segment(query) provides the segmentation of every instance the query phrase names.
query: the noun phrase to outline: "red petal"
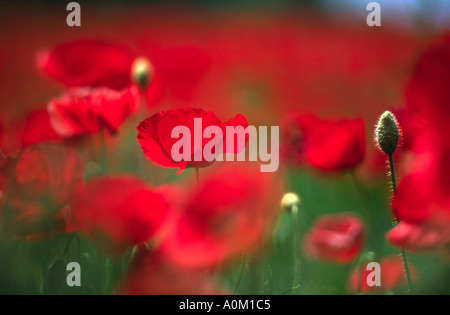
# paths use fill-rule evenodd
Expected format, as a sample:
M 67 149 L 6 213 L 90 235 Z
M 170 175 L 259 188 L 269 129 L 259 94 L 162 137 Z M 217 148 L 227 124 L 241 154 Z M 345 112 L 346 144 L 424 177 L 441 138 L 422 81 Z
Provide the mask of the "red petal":
M 338 214 L 336 215 L 327 215 L 319 218 L 305 238 L 303 242 L 304 249 L 309 256 L 338 263 L 349 263 L 358 255 L 362 248 L 364 243 L 364 226 L 360 219 L 350 214 Z
M 222 131 L 224 136 L 223 145 L 223 153 L 238 153 L 244 150 L 248 142 L 249 134 L 246 130 L 244 135 L 236 134 L 234 137 L 234 148 L 227 148 L 226 127 L 229 126 L 235 127 L 242 126 L 244 129 L 248 127 L 248 123 L 245 117 L 241 114 L 237 114 L 235 117 L 222 124 Z
M 170 207 L 163 193 L 153 189 L 144 182 L 136 178 L 128 176 L 100 177 L 87 183 L 75 196 L 72 209 L 74 218 L 80 226 L 82 231 L 98 242 L 108 250 L 112 250 L 119 253 L 128 246 L 147 241 L 159 232 L 169 214 Z
M 130 74 L 132 63 L 135 57 L 126 47 L 95 40 L 79 40 L 60 45 L 49 51 L 41 52 L 37 57 L 38 68 L 47 75 L 60 82 L 67 87 L 106 87 L 114 89 L 121 89 L 129 87 L 131 83 Z

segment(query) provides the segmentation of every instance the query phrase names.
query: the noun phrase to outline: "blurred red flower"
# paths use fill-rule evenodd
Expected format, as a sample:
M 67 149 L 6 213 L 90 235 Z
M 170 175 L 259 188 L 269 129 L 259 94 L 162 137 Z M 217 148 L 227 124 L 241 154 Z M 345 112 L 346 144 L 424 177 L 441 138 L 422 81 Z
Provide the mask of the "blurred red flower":
M 184 108 L 182 109 L 176 109 L 160 112 L 142 121 L 137 127 L 138 133 L 137 139 L 141 146 L 146 157 L 156 164 L 168 168 L 178 168 L 177 174 L 181 173 L 186 167 L 205 167 L 213 163 L 206 160 L 202 153 L 201 161 L 194 161 L 194 155 L 196 151 L 201 150 L 202 152 L 206 144 L 211 141 L 211 138 L 203 138 L 203 132 L 209 126 L 217 126 L 221 128 L 223 136 L 223 152 L 232 153 L 237 153 L 243 150 L 246 144 L 248 137 L 248 133 L 245 134 L 245 143 L 238 140 L 241 138 L 235 135 L 234 148 L 227 149 L 226 144 L 226 126 L 241 126 L 245 128 L 249 125 L 244 116 L 238 114 L 233 118 L 224 123 L 212 112 L 196 108 Z M 190 161 L 182 160 L 178 162 L 174 160 L 171 155 L 171 151 L 174 144 L 179 141 L 179 138 L 171 138 L 172 130 L 177 126 L 185 126 L 189 129 L 191 137 L 190 139 L 191 155 Z M 194 123 L 194 118 L 202 118 L 201 134 L 202 140 L 201 147 L 196 146 Z
M 425 150 L 425 144 L 421 144 L 423 151 L 417 154 L 412 165 L 413 172 L 407 175 L 401 180 L 393 197 L 391 206 L 394 214 L 400 222 L 398 226 L 392 229 L 387 236 L 388 241 L 401 248 L 416 251 L 421 251 L 441 248 L 450 244 L 450 202 L 448 180 L 450 173 L 448 166 L 448 158 L 450 150 L 440 147 L 438 143 L 433 143 L 429 137 L 426 142 L 430 147 Z
M 340 171 L 353 168 L 359 165 L 364 158 L 366 141 L 365 136 L 364 124 L 362 119 L 344 119 L 335 121 L 329 120 L 324 120 L 311 115 L 302 115 L 298 117 L 297 122 L 302 134 L 304 147 L 303 152 L 308 163 L 317 168 L 323 171 Z
M 279 208 L 278 203 L 280 199 L 279 185 L 271 173 L 261 173 L 258 169 L 250 167 L 234 167 L 228 166 L 202 177 L 200 186 L 192 191 L 185 202 L 184 211 L 176 218 L 174 227 L 163 241 L 161 246 L 164 254 L 177 264 L 184 267 L 201 268 L 216 267 L 225 263 L 245 252 L 250 250 L 263 241 L 274 224 Z
M 60 97 L 50 101 L 48 105 L 48 110 L 52 127 L 60 136 L 69 137 L 95 133 L 100 131 L 105 128 L 112 134 L 116 133 L 119 126 L 124 122 L 126 118 L 132 114 L 139 104 L 138 97 L 138 93 L 136 88 L 132 88 L 119 91 L 113 90 L 106 88 L 93 89 L 85 88 L 79 88 L 70 90 Z
M 37 110 L 30 113 L 26 116 L 24 121 L 23 128 L 20 139 L 21 146 L 24 147 L 31 145 L 36 144 L 43 142 L 56 141 L 61 140 L 61 136 L 55 131 L 50 122 L 50 116 L 46 108 L 41 110 Z
M 391 206 L 394 214 L 401 222 L 387 234 L 388 241 L 399 247 L 414 251 L 420 251 L 443 248 L 450 244 L 450 185 L 448 179 L 450 172 L 448 161 L 450 154 L 450 142 L 447 136 L 447 123 L 450 117 L 450 112 L 447 105 L 450 101 L 450 95 L 448 87 L 450 83 L 450 33 L 439 39 L 436 43 L 427 48 L 419 60 L 408 83 L 406 90 L 405 124 L 404 133 L 409 137 L 410 148 L 414 155 L 411 165 L 411 172 L 401 180 L 394 195 Z
M 353 270 L 350 274 L 349 279 L 349 288 L 352 293 L 386 292 L 401 288 L 402 287 L 407 288 L 407 282 L 402 259 L 396 256 L 390 256 L 383 258 L 379 263 L 380 265 L 381 287 L 373 286 L 369 286 L 367 282 L 367 278 L 373 269 L 367 270 L 367 266 L 368 262 L 363 263 L 361 268 Z M 414 267 L 410 263 L 409 265 L 412 279 L 417 278 L 417 273 Z
M 439 217 L 420 223 L 412 224 L 405 222 L 401 222 L 387 234 L 387 240 L 398 247 L 401 248 L 416 252 L 433 250 L 445 248 L 450 244 L 450 222 L 448 217 Z
M 168 260 L 158 251 L 153 251 L 149 250 L 144 246 L 140 246 L 134 257 L 124 282 L 123 287 L 119 292 L 120 294 L 139 295 L 147 294 L 148 295 L 210 295 L 225 294 L 225 290 L 221 289 L 214 280 L 211 274 L 205 273 L 204 270 L 191 270 L 181 269 Z
M 304 250 L 308 256 L 321 259 L 327 261 L 339 263 L 349 263 L 357 256 L 363 247 L 364 243 L 364 226 L 361 220 L 357 217 L 351 214 L 335 214 L 331 215 L 326 215 L 319 217 L 310 231 L 305 237 L 303 241 L 303 246 Z
M 141 243 L 149 240 L 160 232 L 170 213 L 171 207 L 163 189 L 155 189 L 139 179 L 126 175 L 113 177 L 100 177 L 90 181 L 78 189 L 74 196 L 71 212 L 73 219 L 72 224 L 79 227 L 81 231 L 90 237 L 107 251 L 120 254 L 129 246 Z
M 29 235 L 44 232 L 50 232 L 55 229 L 61 232 L 65 230 L 64 216 L 61 210 L 68 204 L 75 188 L 82 181 L 83 171 L 83 163 L 74 150 L 55 144 L 41 144 L 35 146 L 31 146 L 20 153 L 18 157 L 8 162 L 7 170 L 6 193 L 14 218 L 10 226 L 15 228 L 18 235 Z
M 51 50 L 40 52 L 37 57 L 37 64 L 39 69 L 48 76 L 68 87 L 105 87 L 113 89 L 121 89 L 128 88 L 131 84 L 130 72 L 132 63 L 135 57 L 127 47 L 96 40 L 79 40 L 59 45 Z
M 424 120 L 430 123 L 436 128 L 445 133 L 447 130 L 446 125 L 450 119 L 450 109 L 448 105 L 450 98 L 450 91 L 448 87 L 450 82 L 450 33 L 443 36 L 434 44 L 429 47 L 423 54 L 416 65 L 406 89 L 406 100 L 407 110 L 412 112 L 416 116 L 415 119 Z

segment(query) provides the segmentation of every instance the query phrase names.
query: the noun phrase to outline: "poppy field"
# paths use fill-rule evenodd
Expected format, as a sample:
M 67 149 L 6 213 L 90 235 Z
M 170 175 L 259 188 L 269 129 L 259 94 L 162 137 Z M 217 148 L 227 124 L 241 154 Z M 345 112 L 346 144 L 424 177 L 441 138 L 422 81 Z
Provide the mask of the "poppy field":
M 365 295 L 450 294 L 450 254 L 450 141 L 447 123 L 450 119 L 450 31 L 418 7 L 397 19 L 381 18 L 381 27 L 366 24 L 366 10 L 335 13 L 321 1 L 234 3 L 136 1 L 93 4 L 81 2 L 81 19 L 78 26 L 66 24 L 66 4 L 42 1 L 43 5 L 6 1 L 0 2 L 0 294 L 290 295 Z

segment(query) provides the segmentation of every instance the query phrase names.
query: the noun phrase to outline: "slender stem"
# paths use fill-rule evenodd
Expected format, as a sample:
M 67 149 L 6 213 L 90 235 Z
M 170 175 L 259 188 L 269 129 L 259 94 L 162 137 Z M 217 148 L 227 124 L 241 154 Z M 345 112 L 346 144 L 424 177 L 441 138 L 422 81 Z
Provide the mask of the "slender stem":
M 391 176 L 392 186 L 393 191 L 395 194 L 396 188 L 396 180 L 393 158 L 391 153 L 389 156 L 388 154 L 389 162 L 390 172 Z
M 69 236 L 68 242 L 67 242 L 65 247 L 63 251 L 63 256 L 66 256 L 64 255 L 68 254 L 71 242 L 73 239 L 75 235 L 75 233 L 71 233 Z
M 299 210 L 297 206 L 293 206 L 291 211 L 292 215 L 293 231 L 293 245 L 294 267 L 294 276 L 292 286 L 292 294 L 295 294 L 300 285 L 299 286 L 300 276 L 300 262 L 299 255 L 300 248 L 299 237 L 298 216 L 298 212 Z
M 274 290 L 273 277 L 273 272 L 270 264 L 268 267 L 268 274 L 269 280 L 268 278 L 269 284 L 268 282 L 269 286 L 269 294 L 272 295 L 274 294 Z
M 401 249 L 401 254 L 405 272 L 407 279 L 409 292 L 411 293 L 412 291 L 412 282 L 409 268 L 407 259 L 406 252 L 402 247 Z M 394 194 L 396 191 L 396 185 L 395 172 L 393 159 L 392 154 L 388 155 L 389 160 L 390 174 L 391 172 L 392 187 Z M 398 222 L 396 217 L 394 217 L 394 225 L 397 225 Z
M 101 162 L 103 170 L 106 174 L 107 171 L 106 156 L 106 151 L 105 136 L 105 132 L 103 129 L 101 132 Z
M 244 269 L 244 265 L 245 257 L 244 255 L 241 259 L 240 270 L 238 277 L 237 283 L 236 284 L 233 290 L 233 295 L 235 295 L 240 284 L 242 279 Z
M 4 153 L 0 150 L 0 157 L 4 160 L 6 160 L 6 157 Z

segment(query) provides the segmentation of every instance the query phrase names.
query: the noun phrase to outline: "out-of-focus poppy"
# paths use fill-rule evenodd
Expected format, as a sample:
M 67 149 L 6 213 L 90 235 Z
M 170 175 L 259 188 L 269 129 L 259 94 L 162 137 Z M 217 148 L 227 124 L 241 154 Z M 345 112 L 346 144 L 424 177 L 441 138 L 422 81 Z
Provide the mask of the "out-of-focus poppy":
M 210 295 L 225 294 L 225 290 L 221 288 L 214 280 L 211 274 L 205 273 L 205 270 L 191 270 L 183 269 L 168 260 L 158 251 L 153 251 L 149 250 L 144 246 L 140 246 L 134 257 L 124 282 L 123 287 L 119 290 L 119 294 L 140 295 L 146 294 L 151 295 Z
M 245 148 L 248 138 L 248 132 L 243 130 L 240 134 L 234 136 L 234 148 L 227 148 L 226 127 L 229 126 L 246 128 L 248 126 L 246 118 L 240 114 L 222 124 L 220 120 L 213 112 L 195 108 L 184 108 L 182 109 L 176 109 L 160 112 L 142 121 L 137 127 L 138 133 L 137 139 L 141 146 L 146 157 L 156 164 L 168 168 L 178 168 L 177 174 L 181 173 L 186 167 L 205 167 L 213 163 L 214 159 L 210 161 L 203 155 L 205 146 L 212 140 L 213 136 L 209 137 L 203 137 L 204 130 L 210 126 L 215 126 L 220 128 L 223 137 L 214 134 L 215 139 L 222 143 L 222 151 L 228 153 L 236 153 L 240 152 Z M 190 150 L 190 154 L 182 153 L 184 158 L 179 161 L 175 161 L 172 156 L 172 148 L 177 141 L 182 141 Z M 190 136 L 182 136 L 172 137 L 172 131 L 179 126 L 184 126 L 189 130 Z M 196 131 L 194 119 L 201 119 L 201 126 Z M 201 158 L 196 161 L 195 156 L 201 152 Z M 201 141 L 197 142 L 196 137 L 201 137 Z M 217 151 L 212 154 L 218 154 L 221 153 Z M 220 148 L 219 144 L 214 149 Z
M 400 220 L 410 223 L 418 223 L 428 219 L 435 215 L 438 215 L 450 217 L 450 201 L 449 197 L 450 185 L 447 180 L 450 173 L 450 168 L 447 161 L 450 155 L 450 144 L 440 140 L 438 133 L 434 128 L 428 128 L 415 137 L 413 145 L 415 153 L 414 158 L 410 165 L 412 171 L 401 179 L 393 198 L 392 205 L 392 209 L 396 217 Z
M 303 137 L 304 154 L 307 162 L 313 166 L 323 171 L 339 171 L 354 168 L 360 164 L 364 158 L 366 141 L 365 136 L 364 124 L 362 119 L 345 119 L 333 121 L 320 119 L 311 115 L 302 115 L 298 117 L 297 122 Z
M 68 87 L 105 87 L 113 89 L 121 89 L 128 88 L 131 84 L 130 72 L 132 63 L 135 57 L 127 47 L 96 40 L 78 40 L 60 45 L 50 50 L 40 52 L 37 57 L 38 68 L 48 76 Z
M 305 237 L 303 241 L 303 248 L 307 255 L 311 257 L 337 263 L 349 263 L 359 254 L 364 244 L 364 226 L 361 220 L 357 217 L 351 214 L 337 214 L 335 215 L 326 215 L 319 217 L 309 232 Z
M 450 80 L 450 33 L 439 39 L 436 43 L 428 48 L 423 54 L 416 65 L 406 89 L 406 100 L 407 110 L 412 112 L 420 120 L 424 120 L 432 124 L 434 128 L 438 128 L 445 133 L 447 124 L 450 119 L 450 111 L 448 104 L 450 97 L 450 91 L 448 87 Z
M 414 251 L 438 249 L 448 246 L 450 242 L 450 185 L 448 179 L 450 172 L 448 161 L 450 154 L 450 142 L 447 136 L 447 123 L 450 117 L 450 112 L 447 105 L 450 100 L 448 85 L 450 81 L 450 35 L 445 35 L 426 50 L 419 60 L 408 83 L 406 91 L 406 107 L 403 111 L 407 114 L 406 127 L 404 134 L 410 138 L 410 148 L 414 155 L 411 165 L 411 172 L 401 179 L 393 198 L 391 206 L 394 214 L 401 222 L 387 234 L 388 241 L 397 246 Z
M 162 252 L 180 266 L 197 268 L 214 267 L 221 265 L 237 257 L 244 252 L 253 249 L 264 240 L 274 223 L 279 210 L 278 203 L 282 194 L 276 190 L 280 187 L 272 173 L 261 173 L 258 169 L 227 166 L 201 178 L 200 186 L 194 189 L 187 198 L 183 211 L 177 218 L 173 229 L 161 243 Z
M 93 89 L 85 88 L 79 88 L 70 90 L 60 97 L 50 101 L 48 105 L 48 110 L 52 127 L 61 137 L 71 137 L 95 133 L 105 129 L 114 134 L 127 117 L 133 113 L 139 103 L 138 98 L 138 93 L 136 88 L 132 88 L 119 91 L 113 90 L 106 88 Z
M 414 171 L 403 178 L 400 182 L 394 195 L 391 206 L 394 214 L 400 223 L 387 234 L 388 241 L 399 247 L 414 251 L 421 251 L 442 248 L 450 244 L 450 200 L 448 192 L 449 188 L 447 182 L 448 175 L 450 174 L 447 164 L 449 151 L 432 144 L 429 149 L 417 155 L 415 160 L 412 166 Z
M 441 249 L 447 247 L 450 243 L 450 222 L 448 217 L 436 217 L 421 223 L 412 224 L 405 222 L 401 222 L 387 234 L 387 240 L 392 244 L 396 245 L 397 247 L 416 252 L 423 251 L 427 251 Z
M 42 232 L 51 232 L 55 230 L 61 232 L 65 230 L 65 224 L 64 217 L 61 211 L 70 201 L 73 192 L 82 179 L 83 173 L 83 163 L 74 150 L 55 144 L 41 144 L 29 147 L 19 154 L 19 156 L 8 163 L 7 178 L 5 190 L 13 215 L 13 219 L 10 225 L 18 235 L 27 235 L 38 234 Z
M 56 141 L 61 140 L 61 136 L 55 131 L 50 122 L 50 117 L 48 112 L 45 108 L 41 110 L 37 110 L 30 113 L 26 116 L 24 123 L 20 141 L 22 148 L 30 145 L 37 144 L 43 142 Z
M 105 250 L 109 252 L 120 254 L 129 246 L 145 242 L 156 236 L 161 230 L 170 214 L 171 206 L 163 190 L 153 188 L 139 179 L 128 175 L 112 177 L 100 177 L 88 182 L 77 190 L 74 196 L 71 212 L 74 224 L 79 226 L 81 231 L 93 239 Z
M 380 266 L 380 281 L 381 286 L 369 286 L 368 277 L 370 276 L 369 280 L 373 280 L 371 275 L 372 269 L 367 270 L 367 266 L 368 262 L 363 263 L 360 269 L 356 269 L 351 272 L 349 278 L 349 290 L 354 293 L 386 292 L 402 288 L 407 286 L 407 281 L 402 260 L 400 257 L 394 256 L 389 256 L 384 258 L 379 262 Z M 409 268 L 413 279 L 417 278 L 417 273 L 414 267 L 409 263 Z

